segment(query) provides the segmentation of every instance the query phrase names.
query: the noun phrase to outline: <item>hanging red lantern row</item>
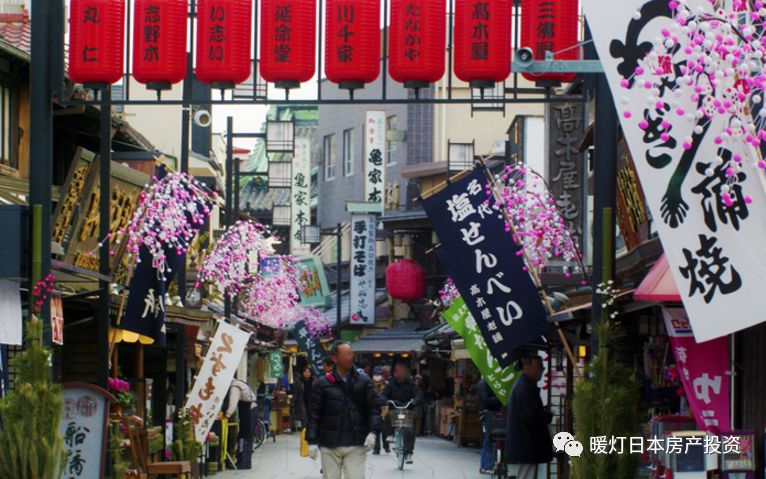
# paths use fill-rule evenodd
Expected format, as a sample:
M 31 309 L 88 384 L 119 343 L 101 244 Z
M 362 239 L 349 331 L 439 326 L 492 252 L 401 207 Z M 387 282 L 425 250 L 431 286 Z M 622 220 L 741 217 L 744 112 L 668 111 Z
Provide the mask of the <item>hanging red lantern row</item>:
M 455 74 L 460 80 L 470 83 L 472 88 L 493 88 L 495 83 L 504 81 L 510 75 L 511 43 L 510 20 L 512 0 L 457 0 L 455 7 L 455 68 Z
M 391 0 L 391 19 L 389 35 L 389 69 L 391 77 L 396 81 L 401 82 L 408 88 L 421 88 L 439 80 L 445 73 L 446 23 L 446 9 L 444 0 Z
M 533 51 L 534 59 L 540 61 L 545 60 L 545 52 L 561 52 L 556 54 L 556 60 L 579 60 L 579 48 L 569 48 L 578 44 L 578 16 L 579 6 L 577 0 L 521 0 L 522 11 L 521 30 L 521 48 L 529 48 Z M 572 82 L 576 76 L 576 73 L 548 73 L 542 74 L 522 73 L 523 77 L 528 80 L 537 82 L 542 81 Z
M 184 79 L 187 69 L 187 54 L 186 50 L 187 34 L 187 0 L 135 0 L 134 18 L 133 75 L 138 83 L 146 84 L 149 89 L 166 90 Z
M 209 84 L 215 88 L 226 89 L 243 82 L 250 76 L 251 68 L 252 0 L 199 0 L 197 12 L 196 75 L 201 82 Z
M 119 81 L 123 74 L 125 0 L 71 0 L 70 9 L 69 77 L 75 82 L 99 88 Z
M 380 17 L 380 0 L 327 0 L 326 23 L 326 45 L 325 66 L 327 79 L 338 84 L 340 88 L 351 90 L 361 88 L 367 83 L 375 81 L 380 74 L 381 42 Z
M 316 0 L 261 0 L 261 19 L 259 72 L 264 80 L 275 83 L 278 88 L 296 88 L 303 82 L 310 80 L 315 73 L 316 49 Z
M 426 293 L 426 285 L 427 281 L 425 269 L 419 264 L 413 260 L 409 259 L 401 259 L 387 266 L 386 273 L 386 285 L 389 295 L 393 298 L 408 302 L 416 301 L 424 297 Z

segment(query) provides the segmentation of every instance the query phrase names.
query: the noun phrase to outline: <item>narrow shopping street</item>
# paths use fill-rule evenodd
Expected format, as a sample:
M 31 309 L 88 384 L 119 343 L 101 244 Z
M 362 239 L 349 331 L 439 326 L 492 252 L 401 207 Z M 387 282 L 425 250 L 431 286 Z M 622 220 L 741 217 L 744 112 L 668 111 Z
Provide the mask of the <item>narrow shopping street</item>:
M 376 456 L 368 453 L 366 479 L 391 479 L 395 478 L 422 479 L 477 479 L 481 477 L 489 478 L 479 474 L 479 450 L 475 448 L 459 448 L 447 440 L 434 437 L 422 437 L 417 439 L 414 464 L 405 466 L 404 471 L 397 471 L 393 453 Z M 298 435 L 279 435 L 275 443 L 268 441 L 255 452 L 253 458 L 253 469 L 246 471 L 227 471 L 215 476 L 221 479 L 257 478 L 262 479 L 290 479 L 294 478 L 321 479 L 320 462 L 299 456 Z

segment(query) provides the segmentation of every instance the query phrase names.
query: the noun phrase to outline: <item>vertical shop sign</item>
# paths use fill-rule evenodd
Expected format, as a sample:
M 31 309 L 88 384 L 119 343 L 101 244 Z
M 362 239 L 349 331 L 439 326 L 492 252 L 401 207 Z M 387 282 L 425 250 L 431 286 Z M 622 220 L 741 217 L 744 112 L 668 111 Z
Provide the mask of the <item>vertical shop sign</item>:
M 96 479 L 103 477 L 105 466 L 106 428 L 109 411 L 109 403 L 112 399 L 108 392 L 94 385 L 83 383 L 70 383 L 64 385 L 62 389 L 62 415 L 59 422 L 59 431 L 64 440 L 64 447 L 66 454 L 63 477 L 67 479 L 81 478 L 86 479 Z
M 290 254 L 295 255 L 307 254 L 311 251 L 309 245 L 303 243 L 302 226 L 311 224 L 310 188 L 311 176 L 311 139 L 301 137 L 295 139 L 295 151 L 292 168 L 291 201 L 291 207 L 292 221 L 290 243 Z
M 512 367 L 501 367 L 497 360 L 490 352 L 479 328 L 463 299 L 459 297 L 453 303 L 442 315 L 454 330 L 463 338 L 465 346 L 473 362 L 479 370 L 482 377 L 490 387 L 504 406 L 507 402 L 513 385 L 519 373 Z
M 504 369 L 513 363 L 513 350 L 551 330 L 540 297 L 519 253 L 521 247 L 514 242 L 510 233 L 505 232 L 505 221 L 489 205 L 487 191 L 488 184 L 485 167 L 481 166 L 459 180 L 448 183 L 444 189 L 423 200 L 422 204 L 442 245 L 437 250 L 440 260 L 453 280 L 477 323 L 490 350 Z
M 298 344 L 299 348 L 307 354 L 308 363 L 311 367 L 315 377 L 319 377 L 322 373 L 322 363 L 325 357 L 324 353 L 316 337 L 309 333 L 305 321 L 302 320 L 297 322 L 293 328 L 293 336 Z
M 549 105 L 547 170 L 549 187 L 560 211 L 577 245 L 582 246 L 583 219 L 584 179 L 583 155 L 579 150 L 579 145 L 584 132 L 584 103 L 558 103 Z
M 689 405 L 700 428 L 714 434 L 730 430 L 730 378 L 728 374 L 729 350 L 728 337 L 718 338 L 700 344 L 695 341 L 690 322 L 683 308 L 662 307 L 663 315 L 681 380 Z
M 672 30 L 677 23 L 666 1 L 629 0 L 618 2 L 584 0 L 583 6 L 604 71 L 617 103 L 621 125 L 645 194 L 646 200 L 697 340 L 702 343 L 765 321 L 760 291 L 766 269 L 766 256 L 755 246 L 766 241 L 766 194 L 763 171 L 757 168 L 737 168 L 738 161 L 758 155 L 745 140 L 723 141 L 716 132 L 726 131 L 735 118 L 729 114 L 719 114 L 709 107 L 719 101 L 711 88 L 728 89 L 730 78 L 717 85 L 719 79 L 703 71 L 693 82 L 680 82 L 678 72 L 686 67 L 689 57 L 680 46 L 653 63 L 648 58 L 652 39 L 661 37 L 664 29 Z M 638 68 L 656 74 L 651 80 L 662 80 L 662 86 L 654 90 L 652 105 L 647 104 L 648 90 L 633 77 Z M 691 0 L 688 8 L 714 16 L 714 7 L 702 0 Z M 709 112 L 688 121 L 676 121 L 679 112 L 699 111 Z
M 351 251 L 350 274 L 350 324 L 375 324 L 375 300 L 376 234 L 376 218 L 374 214 L 351 214 Z
M 221 408 L 223 400 L 228 392 L 231 382 L 238 367 L 243 353 L 250 337 L 250 333 L 241 330 L 236 327 L 221 320 L 206 355 L 187 400 L 185 407 L 189 412 L 194 424 L 195 436 L 197 441 L 204 442 Z
M 382 110 L 367 110 L 365 116 L 364 147 L 364 162 L 365 186 L 364 201 L 371 203 L 379 203 L 382 212 L 384 201 L 386 170 L 384 160 L 386 156 L 386 112 Z

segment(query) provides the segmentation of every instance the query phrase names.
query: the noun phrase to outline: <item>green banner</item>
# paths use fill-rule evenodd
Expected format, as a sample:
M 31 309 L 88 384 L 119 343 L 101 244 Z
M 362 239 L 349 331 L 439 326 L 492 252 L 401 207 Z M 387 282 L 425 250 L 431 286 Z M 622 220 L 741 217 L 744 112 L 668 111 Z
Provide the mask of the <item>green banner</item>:
M 472 360 L 480 372 L 483 378 L 504 406 L 507 402 L 512 385 L 519 374 L 513 367 L 501 368 L 498 362 L 491 354 L 488 348 L 479 328 L 462 298 L 458 297 L 449 309 L 441 314 L 444 318 L 462 338 Z
M 269 368 L 270 372 L 269 376 L 273 378 L 278 379 L 284 374 L 284 368 L 282 360 L 282 355 L 280 350 L 271 350 L 269 354 Z

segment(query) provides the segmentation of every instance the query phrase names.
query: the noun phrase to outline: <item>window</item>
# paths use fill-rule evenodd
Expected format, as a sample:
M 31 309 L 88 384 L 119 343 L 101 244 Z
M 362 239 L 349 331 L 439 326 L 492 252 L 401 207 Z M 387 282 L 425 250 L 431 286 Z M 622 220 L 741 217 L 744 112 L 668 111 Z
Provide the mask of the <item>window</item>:
M 348 129 L 343 131 L 343 170 L 344 176 L 349 176 L 353 175 L 353 157 L 354 159 L 353 150 L 354 146 L 353 137 L 353 129 Z
M 18 117 L 17 99 L 14 91 L 6 84 L 0 84 L 0 164 L 16 169 L 19 167 L 18 162 L 17 146 L 18 140 Z
M 323 153 L 324 157 L 323 159 L 325 167 L 325 181 L 334 180 L 335 176 L 336 161 L 335 142 L 335 134 L 324 136 L 323 145 Z
M 391 166 L 396 164 L 395 155 L 394 157 L 395 147 L 396 143 L 391 141 L 386 140 L 387 161 L 387 165 Z M 387 116 L 387 137 L 389 132 L 397 129 L 397 115 Z

